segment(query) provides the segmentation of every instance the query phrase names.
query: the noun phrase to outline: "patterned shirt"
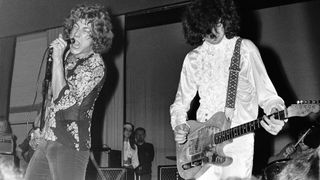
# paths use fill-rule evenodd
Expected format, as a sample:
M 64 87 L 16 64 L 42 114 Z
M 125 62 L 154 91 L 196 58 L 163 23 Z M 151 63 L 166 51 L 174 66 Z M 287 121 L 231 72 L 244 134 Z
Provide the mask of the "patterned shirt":
M 72 56 L 68 56 L 65 62 L 65 74 L 66 84 L 62 89 L 56 99 L 52 100 L 48 108 L 48 114 L 46 117 L 46 121 L 44 129 L 44 138 L 52 141 L 56 141 L 62 144 L 76 149 L 77 150 L 88 150 L 91 146 L 91 139 L 90 132 L 92 116 L 95 101 L 103 85 L 105 74 L 105 66 L 101 56 L 98 54 L 94 53 L 84 58 L 72 58 Z

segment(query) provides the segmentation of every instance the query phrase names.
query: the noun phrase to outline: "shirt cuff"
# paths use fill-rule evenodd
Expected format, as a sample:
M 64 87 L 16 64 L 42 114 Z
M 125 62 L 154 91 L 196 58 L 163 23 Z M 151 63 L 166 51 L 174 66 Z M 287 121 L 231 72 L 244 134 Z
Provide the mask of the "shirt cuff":
M 268 115 L 272 113 L 271 112 L 272 108 L 276 108 L 279 112 L 280 111 L 285 109 L 285 107 L 284 103 L 282 99 L 275 99 L 270 102 L 268 104 L 265 109 L 265 113 Z

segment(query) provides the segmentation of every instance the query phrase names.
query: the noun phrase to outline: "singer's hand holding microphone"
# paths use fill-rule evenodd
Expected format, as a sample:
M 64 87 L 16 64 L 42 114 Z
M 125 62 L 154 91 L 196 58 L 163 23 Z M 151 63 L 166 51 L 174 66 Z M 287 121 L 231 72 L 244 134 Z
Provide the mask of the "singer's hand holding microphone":
M 50 45 L 50 50 L 52 54 L 51 55 L 54 62 L 55 63 L 57 63 L 62 62 L 63 54 L 65 50 L 68 45 L 67 41 L 64 40 L 61 34 L 59 34 L 59 37 L 53 41 L 52 42 Z

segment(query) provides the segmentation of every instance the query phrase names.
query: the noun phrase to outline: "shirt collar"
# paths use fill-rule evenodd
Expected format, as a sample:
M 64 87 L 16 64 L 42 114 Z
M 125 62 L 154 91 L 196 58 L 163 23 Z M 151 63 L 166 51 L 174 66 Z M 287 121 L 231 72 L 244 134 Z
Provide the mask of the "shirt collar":
M 228 40 L 224 34 L 223 38 L 220 43 L 216 44 L 212 44 L 206 41 L 204 41 L 202 45 L 204 49 L 209 50 L 221 49 L 225 48 L 226 44 L 228 43 L 229 39 Z

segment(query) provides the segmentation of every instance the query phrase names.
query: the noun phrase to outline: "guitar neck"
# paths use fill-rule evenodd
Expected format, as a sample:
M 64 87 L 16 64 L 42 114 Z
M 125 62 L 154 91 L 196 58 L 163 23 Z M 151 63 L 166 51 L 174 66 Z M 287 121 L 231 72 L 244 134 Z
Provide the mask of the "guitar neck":
M 257 119 L 241 125 L 231 128 L 227 130 L 222 131 L 215 134 L 214 135 L 214 142 L 217 144 L 221 143 L 228 140 L 250 133 L 261 127 L 260 122 L 264 119 L 261 117 Z M 268 115 L 269 118 L 274 115 L 275 119 L 279 119 L 283 120 L 287 118 L 287 110 L 282 110 L 284 111 L 279 111 L 275 113 Z

